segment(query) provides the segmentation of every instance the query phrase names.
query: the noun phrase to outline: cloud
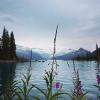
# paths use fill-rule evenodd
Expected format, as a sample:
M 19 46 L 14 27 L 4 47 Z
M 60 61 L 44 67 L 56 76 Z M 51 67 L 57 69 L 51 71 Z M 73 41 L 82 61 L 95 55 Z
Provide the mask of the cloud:
M 6 22 L 13 23 L 15 22 L 14 18 L 10 17 L 12 16 L 6 15 L 0 15 L 0 21 Z
M 58 46 L 62 48 L 67 45 L 69 44 L 68 48 L 75 47 L 80 47 L 80 45 L 85 44 L 88 42 L 89 42 L 87 46 L 88 48 L 90 47 L 89 43 L 93 44 L 94 46 L 93 39 L 95 43 L 96 42 L 100 41 L 97 39 L 100 38 L 100 13 L 99 15 L 100 9 L 100 0 L 1 0 L 0 7 L 0 12 L 3 14 L 0 14 L 0 21 L 8 26 L 11 25 L 11 26 L 14 30 L 18 41 L 22 41 L 22 38 L 19 38 L 24 35 L 24 37 L 23 41 L 27 42 L 27 40 L 32 39 L 33 39 L 30 44 L 34 44 L 33 45 L 35 48 L 36 41 L 38 41 L 37 45 L 41 47 L 45 48 L 45 44 L 47 49 L 49 44 L 51 47 L 52 42 L 50 45 L 47 38 L 53 39 L 50 37 L 53 37 L 55 30 L 56 25 L 59 24 L 58 35 L 57 39 L 58 43 Z M 41 43 L 37 40 L 41 39 Z M 91 41 L 89 40 L 92 39 Z M 73 43 L 74 40 L 74 45 Z

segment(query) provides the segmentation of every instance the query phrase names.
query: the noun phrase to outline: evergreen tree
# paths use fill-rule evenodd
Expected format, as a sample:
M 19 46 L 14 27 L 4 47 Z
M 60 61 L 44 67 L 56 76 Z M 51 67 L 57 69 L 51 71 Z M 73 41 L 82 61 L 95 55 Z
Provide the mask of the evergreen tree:
M 99 60 L 99 53 L 98 44 L 96 44 L 96 59 Z
M 2 39 L 0 37 L 0 59 L 2 59 Z
M 87 54 L 85 58 L 85 60 L 90 60 L 90 57 L 88 51 Z
M 16 59 L 16 47 L 15 40 L 13 32 L 11 32 L 10 37 L 10 45 L 9 49 L 10 53 L 8 54 L 10 54 L 10 58 L 11 60 Z
M 4 26 L 4 28 L 2 38 L 2 55 L 3 59 L 4 59 L 8 60 L 9 58 L 9 36 L 8 32 Z

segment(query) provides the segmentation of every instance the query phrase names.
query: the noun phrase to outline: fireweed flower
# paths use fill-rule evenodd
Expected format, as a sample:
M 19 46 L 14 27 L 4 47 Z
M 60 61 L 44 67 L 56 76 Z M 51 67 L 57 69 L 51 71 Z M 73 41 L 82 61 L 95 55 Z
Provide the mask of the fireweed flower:
M 81 82 L 79 76 L 79 72 L 77 70 L 77 76 L 74 83 L 74 92 L 75 94 L 80 96 L 83 95 L 83 91 Z
M 61 87 L 61 83 L 59 82 L 57 82 L 53 84 L 53 88 L 58 89 L 58 91 Z
M 98 84 L 100 84 L 100 76 L 98 74 L 97 77 L 96 76 Z
M 79 94 L 80 95 L 82 95 L 83 94 L 82 89 L 81 81 L 78 81 L 75 87 L 75 92 Z

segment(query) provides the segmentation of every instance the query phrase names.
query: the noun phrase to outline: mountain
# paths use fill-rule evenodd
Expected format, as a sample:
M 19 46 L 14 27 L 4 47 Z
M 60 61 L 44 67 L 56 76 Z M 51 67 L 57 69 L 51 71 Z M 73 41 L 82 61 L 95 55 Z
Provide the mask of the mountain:
M 16 48 L 16 53 L 19 58 L 21 58 L 30 59 L 31 51 L 31 50 L 32 49 L 21 46 L 17 45 Z M 41 55 L 39 53 L 32 51 L 32 59 L 35 60 L 35 59 L 40 60 L 42 59 Z
M 50 53 L 45 51 L 45 50 L 38 48 L 32 48 L 32 51 L 36 52 L 41 55 L 42 58 L 45 59 L 49 59 L 51 55 Z
M 65 49 L 61 51 L 56 53 L 56 56 L 60 56 L 65 55 L 68 53 L 76 51 L 73 49 Z
M 50 55 L 43 50 L 42 49 L 32 48 L 32 59 L 35 60 L 49 59 L 50 57 Z M 21 58 L 30 59 L 31 49 L 23 46 L 17 45 L 16 48 L 16 53 L 19 58 Z
M 93 54 L 89 51 L 82 48 L 81 48 L 77 50 L 70 49 L 66 50 L 65 50 L 61 52 L 58 52 L 56 55 L 56 59 L 59 60 L 69 60 L 76 59 L 78 57 L 86 57 L 91 55 Z M 33 60 L 37 60 L 48 59 L 46 60 L 51 59 L 52 59 L 52 58 L 51 54 L 42 49 L 32 48 L 32 58 Z M 31 49 L 29 48 L 17 45 L 16 48 L 16 53 L 19 58 L 21 58 L 30 59 Z M 95 54 L 95 51 L 94 52 Z
M 91 52 L 82 48 L 81 48 L 77 50 L 73 50 L 63 55 L 57 56 L 56 55 L 56 59 L 61 60 L 69 60 L 74 59 L 79 56 L 80 57 L 86 57 L 87 55 L 91 55 Z

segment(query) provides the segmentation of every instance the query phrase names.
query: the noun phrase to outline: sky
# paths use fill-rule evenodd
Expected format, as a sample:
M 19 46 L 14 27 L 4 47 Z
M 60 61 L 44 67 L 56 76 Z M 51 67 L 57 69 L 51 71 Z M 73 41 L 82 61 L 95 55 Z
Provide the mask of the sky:
M 15 36 L 16 42 L 16 44 L 32 48 L 39 48 L 44 49 L 48 51 L 52 50 L 53 46 L 53 40 L 56 29 L 57 24 L 59 24 L 57 39 L 56 45 L 57 51 L 60 51 L 70 49 L 78 49 L 81 47 L 91 51 L 95 49 L 95 46 L 97 42 L 100 47 L 100 0 L 0 0 L 0 33 L 2 33 L 4 26 L 9 30 L 9 34 L 12 30 L 13 31 Z

